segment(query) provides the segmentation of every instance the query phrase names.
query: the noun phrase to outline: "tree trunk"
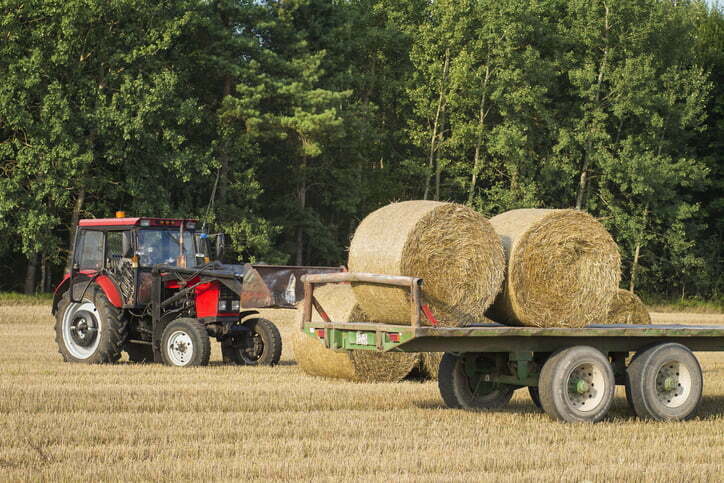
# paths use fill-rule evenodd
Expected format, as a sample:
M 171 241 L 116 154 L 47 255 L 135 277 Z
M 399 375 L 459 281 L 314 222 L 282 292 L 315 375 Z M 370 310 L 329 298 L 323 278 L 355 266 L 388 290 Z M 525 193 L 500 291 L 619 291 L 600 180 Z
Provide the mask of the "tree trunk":
M 479 112 L 478 132 L 474 156 L 473 168 L 467 204 L 472 205 L 477 178 L 480 168 L 480 152 L 482 145 L 482 140 L 486 114 L 485 111 L 485 106 L 487 94 L 487 86 L 489 78 L 489 65 L 486 65 L 485 75 L 482 86 L 482 91 Z
M 584 160 L 580 176 L 576 199 L 576 209 L 580 210 L 584 207 L 589 179 L 589 171 L 591 168 L 591 157 L 593 150 L 593 143 L 590 137 L 590 131 L 594 127 L 590 125 L 587 139 L 584 148 Z M 607 65 L 607 61 L 609 38 L 608 34 L 610 29 L 609 20 L 609 7 L 604 5 L 605 12 L 604 23 L 604 45 L 603 52 L 596 83 L 595 92 L 595 109 L 598 110 L 600 106 L 601 94 L 601 88 L 605 70 Z
M 39 291 L 44 294 L 47 290 L 46 284 L 47 274 L 47 258 L 44 254 L 41 258 L 40 271 L 40 278 Z
M 71 217 L 69 240 L 69 251 L 67 259 L 65 272 L 69 273 L 72 266 L 73 260 L 73 254 L 75 243 L 75 236 L 82 208 L 83 208 L 85 195 L 85 188 L 80 186 Z
M 632 263 L 630 278 L 629 291 L 633 293 L 635 290 L 636 278 L 638 270 L 638 265 L 640 253 L 641 244 L 637 243 L 635 247 L 634 253 L 634 257 Z
M 447 119 L 446 114 L 446 107 L 444 104 L 441 118 L 440 129 L 438 136 L 439 140 L 437 146 L 436 152 L 434 157 L 435 159 L 434 163 L 435 167 L 435 189 L 434 200 L 439 202 L 440 196 L 440 188 L 441 170 L 441 166 L 439 156 L 439 147 L 442 141 L 444 135 L 445 127 Z
M 634 257 L 632 262 L 630 282 L 629 286 L 629 290 L 633 293 L 635 288 L 636 280 L 638 269 L 640 254 L 641 244 L 642 244 L 641 240 L 643 237 L 642 235 L 637 241 L 635 247 L 634 253 Z M 644 206 L 643 217 L 643 230 L 646 230 L 646 226 L 648 215 L 648 203 Z
M 589 165 L 590 161 L 588 151 L 584 156 L 584 162 L 581 173 L 579 179 L 579 183 L 577 192 L 576 203 L 576 209 L 581 210 L 583 206 L 586 190 L 588 179 L 588 173 Z
M 34 253 L 28 257 L 28 261 L 24 285 L 24 293 L 27 295 L 33 295 L 35 292 L 35 288 L 36 274 L 38 262 L 38 254 Z
M 221 164 L 219 182 L 219 200 L 221 200 L 222 208 L 224 208 L 227 194 L 228 181 L 229 161 L 228 144 L 226 139 L 222 139 L 220 145 L 219 160 Z M 232 83 L 233 81 L 231 75 L 224 75 L 223 94 L 222 100 L 223 99 L 232 94 Z
M 307 192 L 306 174 L 303 169 L 306 168 L 306 160 L 302 166 L 302 172 L 300 185 L 298 186 L 297 195 L 300 214 L 303 216 L 306 205 L 306 190 Z M 296 242 L 296 265 L 303 265 L 304 243 L 304 228 L 301 223 L 297 225 Z
M 436 113 L 433 125 L 433 130 L 431 138 L 430 147 L 428 158 L 428 172 L 423 199 L 427 200 L 429 195 L 431 176 L 433 170 L 433 166 L 435 158 L 436 146 L 436 142 L 438 135 L 438 129 L 441 115 L 444 108 L 446 80 L 449 63 L 449 47 L 445 54 L 445 61 L 441 80 Z

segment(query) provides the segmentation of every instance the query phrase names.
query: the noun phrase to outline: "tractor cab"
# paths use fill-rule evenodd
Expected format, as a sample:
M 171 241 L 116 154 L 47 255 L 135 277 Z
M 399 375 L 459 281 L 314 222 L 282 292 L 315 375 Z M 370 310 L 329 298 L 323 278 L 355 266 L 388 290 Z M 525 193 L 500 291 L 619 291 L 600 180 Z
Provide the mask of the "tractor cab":
M 224 247 L 224 235 L 209 235 L 197 230 L 197 220 L 141 217 L 130 218 L 122 215 L 115 218 L 81 220 L 77 228 L 70 272 L 58 286 L 55 292 L 52 311 L 56 318 L 56 339 L 61 355 L 69 362 L 104 363 L 117 361 L 125 350 L 131 362 L 163 362 L 174 366 L 205 365 L 209 362 L 211 336 L 220 342 L 224 361 L 250 365 L 272 365 L 278 363 L 281 353 L 281 336 L 273 323 L 261 317 L 255 308 L 294 308 L 302 293 L 301 275 L 308 273 L 325 273 L 340 271 L 341 267 L 299 267 L 264 265 L 225 265 L 211 258 L 221 258 Z
M 114 218 L 81 220 L 78 226 L 71 273 L 66 278 L 67 282 L 103 274 L 111 276 L 123 305 L 129 308 L 142 308 L 150 302 L 151 292 L 152 268 L 157 265 L 181 268 L 196 268 L 210 265 L 210 252 L 209 235 L 196 231 L 197 221 L 192 219 L 135 218 L 118 217 Z M 219 255 L 223 248 L 223 236 L 217 235 L 218 245 L 216 251 Z

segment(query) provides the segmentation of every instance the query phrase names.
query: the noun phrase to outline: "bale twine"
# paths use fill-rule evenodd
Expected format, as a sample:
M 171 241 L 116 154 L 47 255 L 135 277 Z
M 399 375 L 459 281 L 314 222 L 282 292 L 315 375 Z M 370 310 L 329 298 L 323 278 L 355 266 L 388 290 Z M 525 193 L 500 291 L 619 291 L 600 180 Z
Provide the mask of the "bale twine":
M 616 296 L 614 298 L 609 310 L 607 322 L 611 324 L 652 324 L 650 315 L 646 307 L 638 296 L 628 290 L 618 289 Z
M 405 378 L 419 363 L 419 355 L 415 353 L 383 353 L 371 351 L 334 351 L 325 348 L 322 341 L 317 340 L 297 330 L 292 339 L 295 359 L 305 373 L 316 376 L 344 379 L 363 382 L 396 382 Z M 333 284 L 316 288 L 314 294 L 316 298 L 333 321 L 352 321 L 363 322 L 369 320 L 358 306 L 350 285 Z M 301 307 L 297 310 L 297 327 L 301 321 L 303 315 Z M 313 320 L 321 321 L 320 316 L 313 309 Z
M 491 312 L 492 319 L 508 324 L 543 327 L 581 327 L 594 323 L 606 322 L 609 308 L 618 288 L 620 277 L 620 256 L 616 244 L 606 229 L 589 214 L 576 210 L 518 209 L 494 217 L 489 221 L 501 239 L 507 259 L 506 280 Z
M 420 277 L 424 279 L 423 296 L 442 326 L 457 326 L 479 321 L 499 290 L 504 276 L 504 257 L 501 243 L 487 220 L 475 211 L 462 205 L 429 201 L 406 201 L 385 206 L 371 213 L 361 222 L 354 235 L 349 252 L 349 271 Z M 352 284 L 361 308 L 374 321 L 383 323 L 410 324 L 409 289 L 366 284 Z

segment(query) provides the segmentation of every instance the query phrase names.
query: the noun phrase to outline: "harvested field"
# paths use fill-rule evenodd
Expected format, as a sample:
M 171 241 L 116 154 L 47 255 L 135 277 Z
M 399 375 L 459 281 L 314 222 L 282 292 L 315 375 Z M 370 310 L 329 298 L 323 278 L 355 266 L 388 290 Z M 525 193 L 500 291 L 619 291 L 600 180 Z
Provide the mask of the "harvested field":
M 423 295 L 441 325 L 462 325 L 480 320 L 500 289 L 504 274 L 504 258 L 502 245 L 490 224 L 482 215 L 467 207 L 458 204 L 416 200 L 389 204 L 369 214 L 360 224 L 356 230 L 349 249 L 349 270 L 353 272 L 366 272 L 420 277 L 424 280 Z M 409 290 L 370 284 L 352 284 L 361 308 L 372 320 L 383 323 L 409 324 L 410 318 Z
M 296 365 L 288 342 L 278 368 L 224 366 L 215 343 L 211 367 L 179 369 L 155 365 L 84 366 L 62 363 L 54 345 L 48 306 L 0 307 L 0 336 L 4 344 L 0 354 L 0 479 L 5 480 L 105 480 L 278 479 L 434 481 L 444 480 L 593 481 L 639 480 L 644 481 L 722 481 L 724 470 L 724 354 L 699 354 L 705 374 L 704 400 L 697 418 L 687 423 L 643 423 L 630 416 L 620 388 L 609 419 L 595 426 L 557 424 L 535 408 L 524 391 L 517 391 L 509 407 L 497 412 L 479 413 L 444 409 L 434 382 L 362 384 L 308 377 Z M 724 316 L 709 314 L 653 314 L 654 323 L 724 323 Z M 269 311 L 264 314 L 279 325 L 286 343 L 294 329 L 294 311 Z
M 506 275 L 502 290 L 491 309 L 491 317 L 500 322 L 516 325 L 547 327 L 582 327 L 594 323 L 605 323 L 620 281 L 620 257 L 616 243 L 604 227 L 589 214 L 576 210 L 518 209 L 500 214 L 490 219 L 491 224 L 501 239 L 507 259 Z

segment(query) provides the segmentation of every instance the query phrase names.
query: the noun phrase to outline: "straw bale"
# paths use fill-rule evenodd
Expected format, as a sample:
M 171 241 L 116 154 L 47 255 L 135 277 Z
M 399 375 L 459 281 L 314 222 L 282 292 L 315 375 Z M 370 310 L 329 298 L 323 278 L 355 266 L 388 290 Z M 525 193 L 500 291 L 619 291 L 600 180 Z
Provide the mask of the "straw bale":
M 607 322 L 611 324 L 652 324 L 650 315 L 646 307 L 638 296 L 628 290 L 618 289 L 617 293 L 610 308 Z
M 416 200 L 390 204 L 375 211 L 364 219 L 355 232 L 349 251 L 349 271 L 420 277 L 424 279 L 423 295 L 441 326 L 461 326 L 481 320 L 487 307 L 492 303 L 500 288 L 504 275 L 504 257 L 501 243 L 487 220 L 472 209 L 458 204 Z M 409 324 L 410 314 L 409 290 L 368 284 L 352 284 L 361 308 L 372 320 L 382 323 Z
M 437 380 L 439 372 L 439 365 L 441 361 L 442 357 L 444 353 L 440 352 L 430 352 L 428 353 L 421 353 L 421 358 L 420 371 L 423 377 L 428 379 Z
M 323 342 L 296 330 L 292 339 L 295 358 L 304 372 L 311 375 L 365 382 L 396 382 L 405 378 L 419 363 L 419 355 L 415 353 L 383 353 L 371 351 L 335 351 L 324 348 Z M 352 289 L 349 285 L 331 284 L 315 289 L 315 297 L 328 315 L 334 321 L 347 321 L 364 322 L 370 320 L 357 305 Z M 300 306 L 297 312 L 297 325 L 301 321 L 302 311 Z M 313 310 L 314 320 L 321 321 L 319 315 Z
M 494 217 L 489 221 L 501 239 L 507 260 L 506 279 L 490 313 L 491 317 L 499 322 L 517 325 L 545 327 L 581 327 L 594 323 L 606 322 L 609 308 L 618 288 L 620 277 L 620 257 L 616 243 L 604 227 L 586 212 L 574 210 L 518 209 Z

